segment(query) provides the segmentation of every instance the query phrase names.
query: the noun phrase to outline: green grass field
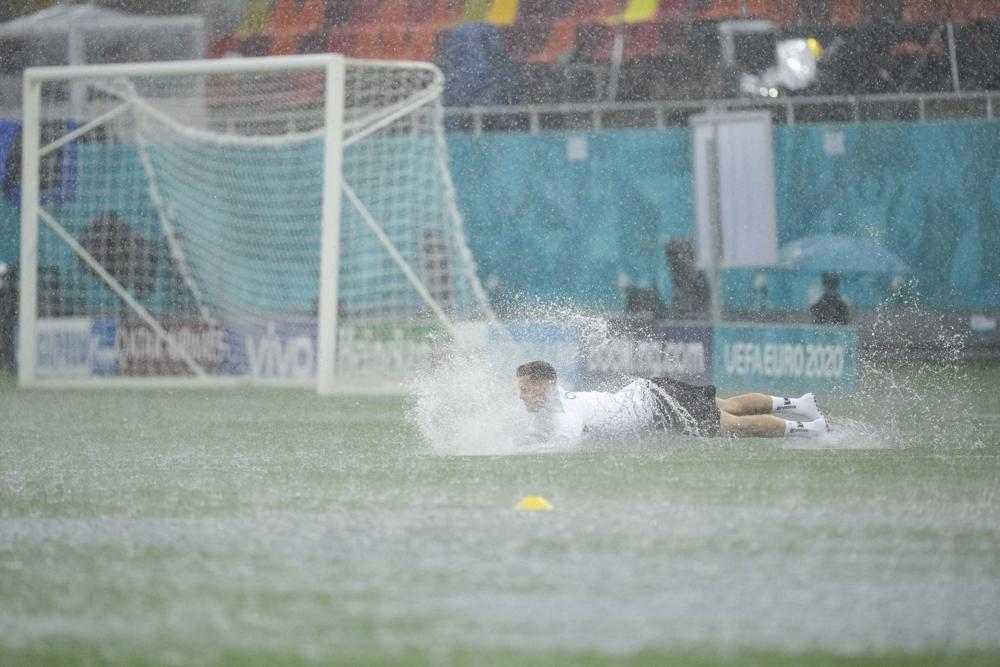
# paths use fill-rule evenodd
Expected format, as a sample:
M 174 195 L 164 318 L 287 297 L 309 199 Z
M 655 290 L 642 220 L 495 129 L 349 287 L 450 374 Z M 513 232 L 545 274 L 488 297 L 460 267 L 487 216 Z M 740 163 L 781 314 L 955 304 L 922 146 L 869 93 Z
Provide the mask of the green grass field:
M 850 419 L 855 431 L 835 448 L 788 449 L 786 441 L 656 438 L 640 444 L 594 443 L 579 453 L 517 456 L 442 456 L 433 452 L 406 418 L 406 398 L 324 399 L 300 391 L 16 391 L 9 377 L 0 384 L 0 665 L 562 664 L 1000 665 L 1000 366 L 983 365 L 929 373 L 900 372 L 872 378 L 860 396 L 826 400 L 832 421 Z M 513 506 L 527 494 L 542 494 L 556 506 L 552 512 L 518 512 Z

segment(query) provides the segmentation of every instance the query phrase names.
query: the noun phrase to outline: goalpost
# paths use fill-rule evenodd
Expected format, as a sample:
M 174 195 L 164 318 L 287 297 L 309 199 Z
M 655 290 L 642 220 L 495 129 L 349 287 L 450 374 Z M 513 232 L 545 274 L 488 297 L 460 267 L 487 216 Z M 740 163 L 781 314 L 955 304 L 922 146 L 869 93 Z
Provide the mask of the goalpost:
M 20 285 L 19 382 L 21 386 L 209 385 L 254 383 L 316 387 L 319 392 L 392 389 L 406 374 L 433 364 L 440 346 L 464 326 L 497 326 L 467 245 L 448 168 L 441 102 L 443 76 L 433 64 L 355 60 L 323 55 L 27 69 L 24 78 L 21 183 L 22 228 Z

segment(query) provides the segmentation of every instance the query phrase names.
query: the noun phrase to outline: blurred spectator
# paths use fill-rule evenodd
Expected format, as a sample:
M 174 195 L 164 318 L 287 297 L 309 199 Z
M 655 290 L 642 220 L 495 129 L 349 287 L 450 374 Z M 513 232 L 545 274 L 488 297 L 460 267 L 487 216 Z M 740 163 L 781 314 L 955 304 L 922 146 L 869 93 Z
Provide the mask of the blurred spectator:
M 141 236 L 133 232 L 128 222 L 119 216 L 116 211 L 110 210 L 89 222 L 84 231 L 81 241 L 82 247 L 107 270 L 109 274 L 126 288 L 131 287 L 138 298 L 145 298 L 153 291 L 158 257 L 155 248 Z M 77 264 L 82 271 L 91 271 L 91 267 L 80 259 Z
M 710 297 L 708 283 L 703 272 L 696 268 L 694 251 L 690 242 L 685 239 L 676 239 L 665 245 L 665 255 L 671 271 L 674 292 L 673 315 L 680 319 L 703 319 L 707 317 Z
M 626 299 L 625 312 L 632 315 L 637 315 L 646 319 L 656 320 L 663 319 L 667 314 L 667 309 L 659 294 L 655 288 L 643 288 L 630 285 L 625 288 Z
M 15 358 L 15 328 L 18 312 L 18 271 L 16 267 L 9 267 L 4 263 L 0 261 L 0 370 L 16 371 Z
M 848 306 L 839 294 L 839 279 L 836 273 L 826 272 L 822 277 L 824 292 L 820 299 L 809 308 L 815 324 L 828 325 L 845 325 L 849 323 Z

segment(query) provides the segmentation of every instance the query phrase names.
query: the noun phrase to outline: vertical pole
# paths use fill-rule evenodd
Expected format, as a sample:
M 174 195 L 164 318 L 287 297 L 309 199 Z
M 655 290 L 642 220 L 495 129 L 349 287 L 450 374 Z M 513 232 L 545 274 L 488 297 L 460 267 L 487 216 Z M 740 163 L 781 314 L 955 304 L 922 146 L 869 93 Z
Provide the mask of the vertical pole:
M 722 245 L 721 222 L 721 208 L 719 148 L 719 122 L 712 122 L 712 137 L 707 143 L 707 173 L 709 180 L 708 186 L 710 219 L 711 243 L 711 264 L 709 274 L 709 278 L 711 302 L 711 316 L 713 324 L 718 325 L 722 318 L 722 296 L 721 273 Z
M 338 292 L 341 215 L 342 149 L 345 94 L 345 65 L 343 56 L 333 55 L 325 68 L 325 115 L 323 191 L 317 346 L 317 393 L 324 396 L 332 394 L 336 385 L 336 354 L 339 301 Z
M 21 193 L 21 240 L 19 282 L 20 287 L 19 316 L 19 348 L 18 381 L 21 387 L 31 386 L 35 378 L 36 356 L 36 330 L 38 295 L 37 290 L 38 248 L 38 216 L 41 83 L 35 80 L 26 71 L 23 82 Z
M 609 102 L 616 101 L 623 56 L 623 35 L 622 26 L 620 23 L 616 26 L 612 48 L 612 56 L 609 66 L 609 78 L 607 94 Z
M 954 92 L 961 92 L 955 40 L 953 22 L 950 17 L 946 24 L 950 64 L 951 66 L 951 73 Z

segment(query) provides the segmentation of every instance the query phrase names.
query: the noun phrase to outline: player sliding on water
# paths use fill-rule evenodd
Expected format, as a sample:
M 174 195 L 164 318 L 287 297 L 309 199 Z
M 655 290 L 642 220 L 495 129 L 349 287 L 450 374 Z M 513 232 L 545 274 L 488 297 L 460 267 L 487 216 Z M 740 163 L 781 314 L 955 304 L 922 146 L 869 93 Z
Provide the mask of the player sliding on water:
M 573 442 L 590 432 L 638 432 L 652 430 L 674 430 L 690 435 L 726 435 L 744 437 L 816 437 L 827 432 L 826 421 L 816 404 L 814 395 L 810 392 L 798 398 L 787 398 L 758 393 L 743 394 L 729 398 L 716 398 L 714 385 L 698 386 L 663 377 L 635 380 L 617 392 L 567 392 L 557 385 L 557 373 L 550 363 L 538 360 L 525 363 L 517 368 L 520 396 L 528 411 L 536 415 L 530 436 L 537 440 Z M 778 415 L 796 416 L 803 421 L 786 420 Z

